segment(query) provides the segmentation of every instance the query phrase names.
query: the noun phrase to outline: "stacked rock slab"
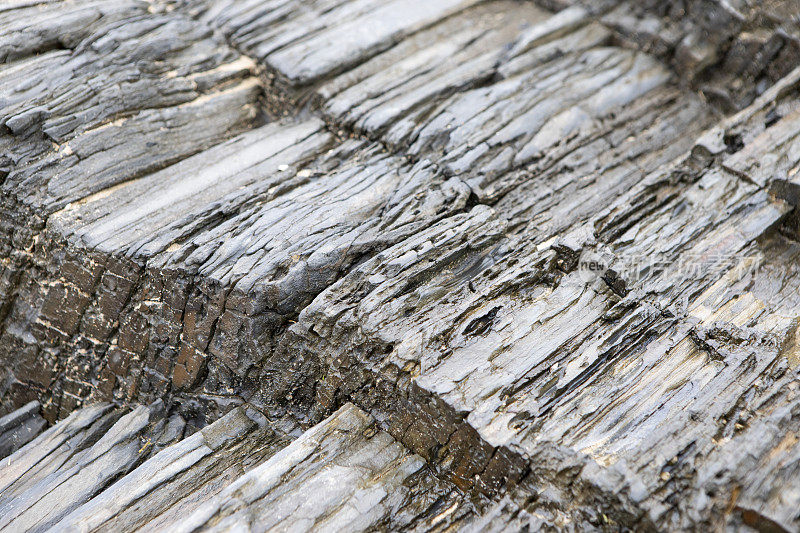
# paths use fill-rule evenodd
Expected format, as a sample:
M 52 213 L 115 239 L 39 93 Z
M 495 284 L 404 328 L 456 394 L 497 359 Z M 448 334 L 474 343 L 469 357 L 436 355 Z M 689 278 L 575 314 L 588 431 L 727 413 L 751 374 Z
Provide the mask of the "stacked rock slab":
M 685 132 L 699 129 L 710 119 L 700 100 L 671 86 L 668 72 L 644 54 L 607 46 L 608 32 L 586 18 L 573 23 L 528 5 L 504 2 L 473 7 L 420 31 L 393 47 L 357 47 L 361 65 L 324 83 L 317 92 L 326 102 L 322 118 L 382 138 L 382 142 L 350 138 L 316 118 L 268 123 L 236 136 L 232 124 L 224 124 L 231 139 L 194 154 L 166 167 L 166 159 L 142 163 L 163 169 L 149 171 L 128 163 L 118 169 L 122 150 L 131 150 L 132 142 L 118 143 L 128 125 L 149 110 L 96 127 L 91 153 L 68 157 L 87 136 L 67 133 L 56 151 L 46 123 L 23 139 L 10 135 L 7 140 L 15 150 L 29 149 L 37 136 L 48 138 L 47 151 L 21 158 L 3 183 L 8 197 L 23 205 L 9 207 L 9 213 L 26 209 L 46 218 L 45 228 L 21 222 L 8 228 L 7 300 L 2 345 L 12 368 L 4 396 L 42 396 L 49 419 L 67 414 L 79 400 L 92 393 L 119 400 L 148 400 L 175 395 L 192 409 L 218 416 L 214 400 L 198 408 L 196 391 L 270 402 L 306 392 L 282 390 L 286 368 L 271 369 L 269 361 L 286 327 L 320 293 L 355 266 L 441 220 L 455 221 L 473 211 L 500 220 L 487 206 L 506 197 L 520 220 L 530 220 L 529 206 L 543 206 L 537 224 L 553 235 L 608 204 L 637 179 L 640 168 L 655 168 L 689 146 Z M 223 78 L 222 89 L 166 109 L 176 113 L 190 107 L 193 125 L 207 120 L 196 110 L 211 108 L 212 96 L 230 94 L 249 98 L 256 82 L 246 61 L 212 35 L 203 34 L 205 39 L 192 44 L 191 52 L 224 54 L 230 62 L 202 74 L 186 74 L 187 100 L 198 93 L 197 78 Z M 176 71 L 160 65 L 157 74 L 140 80 L 156 98 L 193 65 L 208 67 L 204 54 Z M 64 111 L 48 103 L 48 122 L 67 122 L 58 114 L 107 110 L 97 96 L 72 101 Z M 172 126 L 152 132 L 146 157 L 175 157 Z M 155 13 L 135 19 L 138 24 L 196 24 L 183 13 Z M 199 17 L 210 25 L 238 19 L 219 5 Z M 554 174 L 559 184 L 536 187 L 532 174 Z M 69 61 L 110 61 L 105 53 L 83 58 L 89 52 L 72 54 Z M 281 18 L 281 39 L 293 35 L 290 15 Z M 532 41 L 529 29 L 517 43 L 523 22 L 544 35 Z M 126 65 L 125 47 L 117 46 L 115 64 Z M 597 181 L 581 183 L 576 177 L 598 171 Z M 93 180 L 65 178 L 93 171 Z M 397 71 L 386 77 L 383 66 L 397 63 Z M 230 110 L 249 112 L 234 98 Z M 364 110 L 349 119 L 340 110 Z M 213 134 L 213 128 L 192 128 L 202 135 Z M 449 59 L 455 49 L 463 49 L 455 62 Z M 182 49 L 175 62 L 190 54 Z M 139 43 L 151 35 L 136 34 Z M 214 110 L 215 121 L 226 116 Z
M 134 468 L 153 451 L 170 444 L 180 437 L 185 425 L 179 416 L 165 417 L 161 403 L 149 407 L 139 406 L 129 411 L 112 409 L 111 404 L 97 404 L 82 410 L 76 411 L 65 420 L 54 426 L 4 460 L 0 481 L 2 488 L 0 531 L 41 531 L 48 528 L 103 489 L 110 482 Z
M 17 450 L 26 444 L 34 438 L 43 430 L 46 425 L 46 421 L 40 416 L 40 404 L 34 401 L 29 403 L 0 419 L 0 459 L 4 458 Z
M 240 407 L 192 435 L 183 435 L 187 427 L 178 414 L 156 421 L 161 415 L 157 406 L 137 407 L 128 412 L 105 403 L 79 409 L 0 463 L 2 531 L 70 531 L 99 532 L 233 530 L 270 531 L 287 530 L 321 530 L 353 531 L 399 529 L 443 529 L 458 524 L 469 524 L 476 519 L 472 505 L 453 487 L 436 479 L 422 460 L 375 426 L 373 418 L 349 403 L 324 421 L 300 435 L 285 421 L 267 422 L 261 414 Z
M 750 527 L 796 530 L 797 316 L 796 250 L 800 123 L 792 5 L 775 1 L 749 10 L 732 2 L 600 3 L 550 2 L 556 13 L 522 2 L 291 1 L 16 2 L 0 8 L 3 101 L 0 296 L 0 412 L 9 413 L 36 399 L 49 422 L 67 416 L 87 399 L 131 403 L 136 424 L 109 407 L 93 422 L 62 422 L 92 463 L 114 465 L 91 483 L 69 469 L 84 460 L 63 450 L 12 489 L 30 505 L 8 514 L 6 527 L 48 528 L 65 519 L 91 528 L 161 527 L 195 509 L 190 528 L 254 527 L 318 490 L 346 457 L 362 454 L 372 462 L 347 484 L 327 503 L 298 511 L 298 527 L 495 529 L 530 524 L 562 528 L 711 529 Z M 287 441 L 257 425 L 255 411 L 314 429 L 270 458 Z M 133 438 L 168 444 L 193 431 L 194 435 L 152 457 L 131 454 Z M 223 449 L 261 465 L 230 486 L 240 466 L 210 459 Z M 423 459 L 440 477 L 421 488 L 408 480 Z M 49 502 L 50 483 L 75 487 L 75 501 Z M 475 517 L 449 484 L 481 501 Z M 186 465 L 171 482 L 160 476 L 172 465 Z M 296 476 L 282 486 L 270 484 L 284 469 Z M 724 118 L 707 101 L 740 110 Z M 25 418 L 25 431 L 33 437 L 42 421 Z M 133 471 L 117 489 L 102 490 L 116 477 Z M 379 439 L 357 436 L 375 421 Z M 196 468 L 211 469 L 214 481 L 198 480 Z M 304 463 L 305 457 L 329 466 L 322 473 Z M 125 419 L 113 438 L 95 439 Z M 720 80 L 731 83 L 732 93 L 719 93 Z M 28 408 L 0 421 L 23 420 Z M 334 439 L 338 425 L 356 429 Z M 734 65 L 753 58 L 746 72 Z
M 323 355 L 324 380 L 315 393 L 320 406 L 342 397 L 362 396 L 360 403 L 384 412 L 389 429 L 431 461 L 442 459 L 465 486 L 474 479 L 488 486 L 504 475 L 540 486 L 543 479 L 556 479 L 566 493 L 554 502 L 559 509 L 579 501 L 588 482 L 596 493 L 625 494 L 659 524 L 691 528 L 692 513 L 702 508 L 711 522 L 725 515 L 736 486 L 747 486 L 752 470 L 735 468 L 725 456 L 742 448 L 725 444 L 776 408 L 777 397 L 784 397 L 789 410 L 796 385 L 796 316 L 792 310 L 797 291 L 791 259 L 796 247 L 780 230 L 794 207 L 772 193 L 767 176 L 796 176 L 799 165 L 797 92 L 784 101 L 771 94 L 705 137 L 724 139 L 745 130 L 745 146 L 731 155 L 723 142 L 717 149 L 701 141 L 686 157 L 658 169 L 578 230 L 538 244 L 528 231 L 516 238 L 507 228 L 488 237 L 486 219 L 463 217 L 459 226 L 441 223 L 357 267 L 305 308 L 280 347 L 278 358 Z M 790 479 L 780 476 L 759 498 L 781 502 Z M 579 257 L 597 257 L 608 267 L 597 273 L 584 268 Z M 763 450 L 759 462 L 780 453 L 791 462 L 792 447 L 784 452 Z M 774 108 L 783 118 L 767 127 L 766 117 Z M 464 454 L 464 450 L 484 449 L 484 455 Z M 705 478 L 706 468 L 720 475 Z M 398 285 L 397 279 L 421 281 Z

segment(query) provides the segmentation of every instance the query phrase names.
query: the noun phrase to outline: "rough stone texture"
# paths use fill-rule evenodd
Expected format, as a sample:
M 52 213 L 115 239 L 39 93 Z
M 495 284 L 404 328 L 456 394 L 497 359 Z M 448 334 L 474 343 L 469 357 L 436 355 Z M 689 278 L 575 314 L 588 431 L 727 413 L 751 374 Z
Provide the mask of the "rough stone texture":
M 37 401 L 33 401 L 0 419 L 0 459 L 4 458 L 16 451 L 38 435 L 46 425 L 46 421 L 39 415 L 40 405 Z
M 124 477 L 62 519 L 52 527 L 52 531 L 102 531 L 175 530 L 194 510 L 205 508 L 216 494 L 247 471 L 279 450 L 291 440 L 285 428 L 261 424 L 263 417 L 248 415 L 244 408 L 236 408 L 218 421 L 162 450 Z
M 409 529 L 420 530 L 442 529 L 476 520 L 474 508 L 453 486 L 434 477 L 422 458 L 411 453 L 385 432 L 377 428 L 372 417 L 348 403 L 326 420 L 302 433 L 287 420 L 268 421 L 257 412 L 239 407 L 200 431 L 184 437 L 185 424 L 178 414 L 153 424 L 154 408 L 137 407 L 129 412 L 104 403 L 78 410 L 0 464 L 0 478 L 4 484 L 2 529 L 10 531 L 68 531 L 99 532 L 229 530 L 325 530 L 348 531 Z M 77 443 L 75 451 L 65 444 Z M 131 470 L 132 460 L 139 466 Z
M 743 108 L 756 96 L 790 72 L 800 61 L 800 8 L 794 0 L 769 0 L 756 2 L 747 0 L 683 0 L 631 2 L 626 0 L 541 0 L 541 4 L 570 13 L 581 13 L 597 19 L 612 32 L 617 43 L 656 55 L 672 66 L 681 75 L 681 83 L 699 90 L 709 101 L 728 112 Z
M 4 320 L 0 352 L 12 373 L 7 375 L 1 388 L 20 398 L 34 399 L 48 390 L 65 399 L 61 415 L 68 413 L 89 390 L 84 367 L 90 363 L 95 345 L 103 345 L 116 329 L 121 311 L 139 280 L 139 266 L 105 256 L 79 254 L 56 246 L 64 237 L 45 238 L 42 231 L 49 215 L 57 209 L 180 160 L 252 125 L 258 113 L 259 82 L 251 74 L 254 64 L 211 36 L 211 31 L 178 14 L 166 15 L 144 2 L 111 2 L 36 3 L 9 7 L 3 15 L 12 22 L 4 31 L 13 60 L 0 69 L 4 92 L 2 121 L 5 128 L 0 139 L 3 153 L 2 238 L 2 273 L 0 277 L 0 317 Z M 72 358 L 67 361 L 58 345 L 66 342 L 83 327 L 87 344 L 75 343 Z M 46 418 L 54 420 L 62 404 L 44 400 Z M 87 18 L 72 25 L 51 21 Z M 35 36 L 39 42 L 25 34 L 42 24 Z M 54 384 L 55 375 L 66 377 Z M 33 328 L 29 318 L 38 317 Z M 19 48 L 17 40 L 29 46 Z
M 247 530 L 251 531 L 300 530 L 345 531 L 419 529 L 427 530 L 432 526 L 442 527 L 470 512 L 470 504 L 462 501 L 457 492 L 438 482 L 425 471 L 425 462 L 418 456 L 410 453 L 387 433 L 374 427 L 374 420 L 352 404 L 346 404 L 335 413 L 306 432 L 288 446 L 229 486 L 180 524 L 176 531 L 187 532 L 200 530 L 219 531 Z
M 800 82 L 797 8 L 793 2 L 678 1 L 656 2 L 291 1 L 81 2 L 16 2 L 0 8 L 0 84 L 3 88 L 0 140 L 0 414 L 10 413 L 37 399 L 48 422 L 70 416 L 15 453 L 5 485 L 22 508 L 0 501 L 0 528 L 159 528 L 197 508 L 188 527 L 252 528 L 304 501 L 296 526 L 307 529 L 340 522 L 352 529 L 510 529 L 800 530 L 797 512 L 798 250 L 800 186 Z M 175 440 L 189 438 L 157 454 L 132 452 L 135 439 Z M 0 440 L 6 419 L 34 434 L 39 421 L 30 407 L 0 421 Z M 264 423 L 256 414 L 309 431 L 280 452 L 291 432 Z M 104 406 L 72 413 L 88 399 L 134 405 L 130 414 Z M 347 478 L 325 502 L 319 496 L 338 467 Z M 53 502 L 54 486 L 75 487 L 73 497 Z M 220 458 L 222 450 L 256 469 Z M 92 460 L 98 472 L 74 470 Z M 367 466 L 348 471 L 353 456 Z M 214 482 L 197 477 L 208 468 Z
M 148 407 L 139 406 L 127 413 L 112 410 L 110 405 L 99 404 L 85 410 L 77 411 L 63 422 L 50 429 L 4 460 L 0 483 L 3 487 L 0 503 L 0 531 L 44 531 L 56 523 L 64 516 L 103 490 L 108 483 L 131 470 L 157 448 L 169 445 L 181 436 L 184 424 L 180 417 L 163 418 L 162 405 L 158 404 Z

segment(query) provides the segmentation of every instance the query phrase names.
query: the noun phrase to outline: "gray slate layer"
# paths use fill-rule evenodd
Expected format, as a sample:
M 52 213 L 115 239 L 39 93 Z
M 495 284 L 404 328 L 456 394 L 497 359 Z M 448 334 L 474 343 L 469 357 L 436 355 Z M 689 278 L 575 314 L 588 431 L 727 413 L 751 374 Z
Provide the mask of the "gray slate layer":
M 32 401 L 9 414 L 0 418 L 0 459 L 3 459 L 23 446 L 33 439 L 46 427 L 47 423 L 40 415 L 40 405 L 37 401 Z
M 259 527 L 261 513 L 278 515 L 303 500 L 319 504 L 297 512 L 298 527 L 512 529 L 527 525 L 564 529 L 709 530 L 745 528 L 800 530 L 798 371 L 798 205 L 800 193 L 800 72 L 796 59 L 798 7 L 776 0 L 753 8 L 733 2 L 546 2 L 486 1 L 264 1 L 24 1 L 0 6 L 0 340 L 0 434 L 0 446 L 28 458 L 6 484 L 17 504 L 0 513 L 0 527 L 45 529 L 65 520 L 92 528 L 160 527 L 191 512 L 196 528 Z M 333 468 L 360 450 L 369 462 L 327 501 L 320 496 L 329 479 L 299 456 Z M 291 445 L 256 421 L 256 410 L 271 420 L 289 420 L 310 431 Z M 351 428 L 374 424 L 380 440 L 329 436 L 331 424 Z M 436 475 L 422 488 L 406 480 L 420 460 Z M 128 415 L 112 407 L 75 411 L 89 399 L 135 406 Z M 136 441 L 161 449 L 185 435 L 193 436 L 157 454 L 134 451 Z M 43 426 L 32 400 L 48 422 L 66 419 L 15 452 Z M 249 414 L 217 432 L 203 433 L 242 410 Z M 222 448 L 248 460 L 212 461 Z M 294 476 L 284 485 L 270 485 L 283 468 Z M 187 465 L 167 481 L 162 469 Z M 63 484 L 75 498 L 52 497 Z M 263 465 L 245 474 L 239 462 Z M 445 513 L 441 523 L 415 521 Z M 119 477 L 131 485 L 107 489 Z
M 126 409 L 106 404 L 97 404 L 77 410 L 0 464 L 0 481 L 4 487 L 0 503 L 3 513 L 0 531 L 58 532 L 209 531 L 301 531 L 428 530 L 475 522 L 474 508 L 453 486 L 436 479 L 423 460 L 376 426 L 374 419 L 350 403 L 345 405 L 331 416 L 294 439 L 281 426 L 264 422 L 264 417 L 241 406 L 194 434 L 185 434 L 187 427 L 180 415 L 166 416 L 159 405 Z

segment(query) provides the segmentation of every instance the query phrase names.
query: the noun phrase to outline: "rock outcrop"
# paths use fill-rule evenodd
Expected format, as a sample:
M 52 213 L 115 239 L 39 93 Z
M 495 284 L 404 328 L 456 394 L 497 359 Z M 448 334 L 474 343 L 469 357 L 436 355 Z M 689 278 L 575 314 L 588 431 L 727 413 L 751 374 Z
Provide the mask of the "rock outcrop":
M 797 256 L 800 153 L 800 12 L 794 2 L 673 1 L 665 2 L 371 1 L 25 1 L 0 6 L 0 126 L 0 453 L 14 459 L 1 470 L 0 529 L 60 530 L 211 529 L 500 529 L 712 530 L 744 528 L 798 530 L 798 295 Z

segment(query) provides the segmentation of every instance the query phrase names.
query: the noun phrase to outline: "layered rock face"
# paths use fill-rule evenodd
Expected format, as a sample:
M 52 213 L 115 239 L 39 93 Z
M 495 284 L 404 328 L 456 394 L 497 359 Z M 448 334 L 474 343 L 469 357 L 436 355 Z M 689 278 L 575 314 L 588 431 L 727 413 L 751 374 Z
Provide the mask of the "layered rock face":
M 452 486 L 438 480 L 425 466 L 425 462 L 375 426 L 374 419 L 350 403 L 304 433 L 285 420 L 266 423 L 262 414 L 240 406 L 203 429 L 188 435 L 186 421 L 178 414 L 168 415 L 160 401 L 150 405 L 121 409 L 102 402 L 76 411 L 3 460 L 0 468 L 2 531 L 142 531 L 321 530 L 414 529 L 469 527 L 478 520 L 473 506 Z M 498 509 L 514 520 L 505 501 Z
M 696 2 L 328 1 L 208 0 L 193 2 L 83 0 L 10 3 L 0 8 L 1 164 L 0 235 L 0 423 L 0 452 L 11 454 L 51 423 L 64 419 L 14 455 L 38 466 L 8 475 L 17 505 L 0 528 L 113 530 L 174 527 L 179 515 L 186 530 L 297 527 L 303 529 L 496 529 L 511 528 L 690 530 L 798 528 L 798 298 L 797 255 L 800 148 L 799 8 L 793 3 Z M 348 480 L 317 506 L 295 507 L 305 497 L 312 501 L 339 475 Z M 184 462 L 182 482 L 161 478 L 165 465 Z M 83 435 L 66 456 L 52 435 Z M 52 503 L 54 489 L 74 484 L 74 499 Z M 228 464 L 193 455 L 200 449 L 234 458 Z M 220 480 L 212 486 L 193 469 L 200 463 Z M 97 477 L 79 473 L 81 460 L 98 467 Z

